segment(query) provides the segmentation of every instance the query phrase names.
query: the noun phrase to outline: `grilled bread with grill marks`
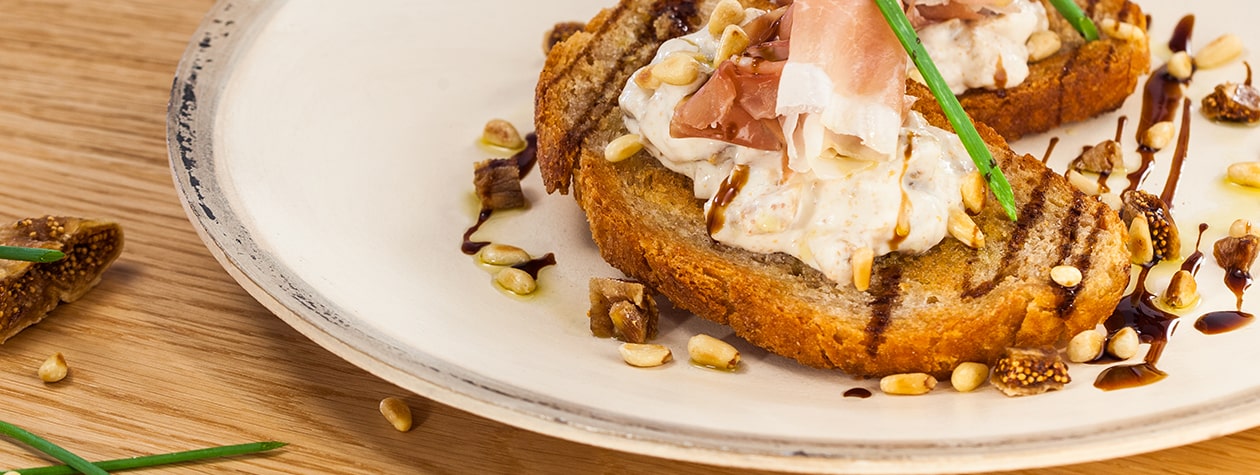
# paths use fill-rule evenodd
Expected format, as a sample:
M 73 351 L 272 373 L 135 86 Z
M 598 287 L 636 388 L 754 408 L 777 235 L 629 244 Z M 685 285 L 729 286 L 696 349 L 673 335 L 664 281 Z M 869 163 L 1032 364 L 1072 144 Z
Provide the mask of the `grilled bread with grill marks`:
M 923 255 L 890 254 L 876 259 L 870 289 L 865 292 L 829 281 L 819 272 L 788 255 L 755 253 L 717 243 L 707 234 L 701 201 L 694 198 L 690 179 L 666 169 L 645 152 L 615 164 L 602 158 L 605 144 L 626 132 L 617 101 L 622 86 L 635 70 L 650 61 L 661 41 L 699 28 L 715 0 L 627 0 L 599 14 L 585 30 L 551 49 L 537 88 L 536 115 L 540 165 L 548 191 L 568 192 L 570 182 L 604 259 L 630 276 L 649 284 L 679 307 L 732 328 L 736 334 L 761 347 L 813 367 L 838 368 L 854 375 L 871 376 L 920 371 L 943 375 L 963 361 L 993 362 L 1008 346 L 1054 345 L 1096 324 L 1112 310 L 1128 282 L 1129 266 L 1118 215 L 1094 198 L 1083 195 L 1032 157 L 1015 155 L 997 133 L 981 125 L 981 132 L 1014 187 L 1020 219 L 1010 222 L 992 197 L 975 220 L 985 234 L 988 245 L 975 251 L 950 238 Z M 921 98 L 915 107 L 935 125 L 949 127 L 925 88 L 910 82 L 907 92 Z M 1050 281 L 1049 269 L 1064 264 L 1079 267 L 1085 279 L 1075 289 L 1065 289 Z
M 1058 34 L 1063 44 L 1058 53 L 1029 65 L 1029 79 L 1015 87 L 995 91 L 980 89 L 972 89 L 959 96 L 959 101 L 973 118 L 991 127 L 1008 140 L 1016 140 L 1025 135 L 1048 131 L 1060 125 L 1084 120 L 1119 108 L 1135 89 L 1141 76 L 1149 71 L 1150 55 L 1146 32 L 1147 20 L 1139 6 L 1127 0 L 1077 0 L 1083 9 L 1099 26 L 1107 20 L 1133 25 L 1141 31 L 1129 38 L 1119 38 L 1100 30 L 1100 40 L 1087 43 L 1075 30 L 1047 1 L 1043 0 L 1050 20 L 1050 29 Z

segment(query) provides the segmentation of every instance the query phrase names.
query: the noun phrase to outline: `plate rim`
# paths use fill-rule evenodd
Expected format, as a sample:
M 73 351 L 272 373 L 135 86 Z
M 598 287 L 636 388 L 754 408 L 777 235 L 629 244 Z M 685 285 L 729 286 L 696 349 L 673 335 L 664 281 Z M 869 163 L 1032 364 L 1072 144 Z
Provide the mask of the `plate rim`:
M 250 45 L 251 35 L 288 1 L 218 0 L 205 16 L 188 43 L 175 74 L 167 110 L 168 157 L 175 186 L 190 223 L 213 256 L 240 286 L 280 319 L 322 347 L 374 375 L 435 401 L 519 428 L 580 443 L 677 460 L 743 468 L 826 473 L 932 473 L 947 467 L 951 471 L 982 471 L 1020 469 L 1087 462 L 1142 453 L 1205 440 L 1260 425 L 1260 392 L 1239 394 L 1162 416 L 1155 424 L 1140 417 L 1101 431 L 1060 431 L 1047 436 L 980 440 L 970 443 L 905 443 L 807 444 L 797 441 L 726 437 L 706 431 L 674 432 L 674 427 L 631 418 L 599 417 L 581 406 L 547 401 L 547 397 L 474 375 L 458 374 L 458 367 L 398 346 L 386 335 L 354 327 L 354 315 L 348 315 L 313 291 L 299 276 L 284 276 L 285 267 L 262 251 L 219 192 L 214 163 L 214 120 L 226 77 L 230 77 L 234 57 Z M 260 265 L 283 280 L 284 289 L 259 282 Z M 509 399 L 491 400 L 491 394 Z

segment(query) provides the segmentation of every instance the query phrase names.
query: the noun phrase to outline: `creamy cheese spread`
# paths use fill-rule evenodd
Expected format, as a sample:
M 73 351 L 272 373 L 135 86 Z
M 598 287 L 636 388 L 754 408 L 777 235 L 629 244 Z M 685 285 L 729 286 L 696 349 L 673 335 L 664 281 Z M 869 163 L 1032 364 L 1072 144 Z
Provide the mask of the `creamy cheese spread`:
M 1049 23 L 1044 5 L 1038 0 L 1014 0 L 1003 9 L 1003 13 L 976 20 L 953 19 L 928 25 L 917 31 L 923 45 L 953 92 L 958 95 L 972 88 L 998 89 L 1014 87 L 1024 82 L 1029 75 L 1027 42 L 1032 33 L 1049 29 Z M 915 72 L 912 77 L 921 82 L 923 78 Z
M 785 152 L 760 150 L 704 138 L 677 138 L 670 135 L 670 122 L 679 103 L 700 88 L 714 69 L 702 64 L 702 75 L 693 83 L 679 86 L 666 84 L 648 90 L 630 80 L 619 97 L 628 130 L 641 136 L 647 150 L 669 169 L 693 178 L 695 197 L 706 200 L 706 213 L 717 213 L 722 225 L 711 229 L 713 238 L 725 244 L 763 253 L 781 252 L 794 256 L 843 286 L 853 281 L 852 257 L 855 252 L 868 247 L 878 256 L 894 251 L 924 252 L 946 237 L 949 211 L 962 208 L 960 188 L 963 178 L 975 168 L 957 136 L 928 124 L 920 114 L 912 112 L 905 115 L 894 152 L 886 160 L 859 160 L 830 153 L 809 161 L 810 167 L 787 166 Z M 652 64 L 657 64 L 672 53 L 699 54 L 712 59 L 717 46 L 715 38 L 703 29 L 696 33 L 664 42 Z M 909 224 L 909 233 L 900 237 L 896 231 L 899 220 Z M 734 191 L 733 199 L 725 192 L 721 201 L 714 198 L 721 191 Z M 758 10 L 748 9 L 748 19 L 763 13 Z

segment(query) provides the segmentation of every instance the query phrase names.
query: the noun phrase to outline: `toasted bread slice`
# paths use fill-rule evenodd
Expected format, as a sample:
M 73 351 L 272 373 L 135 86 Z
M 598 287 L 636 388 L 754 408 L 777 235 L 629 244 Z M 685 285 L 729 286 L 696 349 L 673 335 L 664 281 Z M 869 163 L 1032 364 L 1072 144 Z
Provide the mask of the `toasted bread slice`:
M 0 245 L 43 248 L 62 251 L 66 257 L 59 261 L 46 263 L 0 260 L 0 343 L 42 320 L 61 302 L 72 302 L 80 298 L 98 283 L 102 274 L 120 254 L 123 246 L 123 231 L 117 223 L 70 217 L 46 217 L 25 219 L 8 226 L 0 227 Z
M 816 270 L 787 255 L 754 253 L 714 242 L 707 233 L 701 202 L 694 198 L 689 178 L 669 171 L 645 152 L 615 164 L 603 159 L 603 147 L 626 131 L 616 102 L 622 86 L 635 70 L 649 61 L 661 41 L 694 29 L 706 19 L 705 12 L 714 1 L 627 0 L 595 17 L 585 31 L 552 48 L 537 89 L 536 120 L 540 164 L 548 190 L 568 191 L 570 181 L 604 259 L 625 273 L 650 285 L 680 307 L 733 328 L 736 334 L 757 345 L 810 366 L 839 368 L 853 375 L 872 376 L 906 372 L 947 373 L 961 361 L 993 362 L 1009 346 L 1054 345 L 1096 324 L 1111 312 L 1128 282 L 1129 264 L 1118 214 L 1093 198 L 1083 195 L 1032 157 L 1013 154 L 1001 137 L 986 127 L 979 128 L 1014 187 L 1021 220 L 1010 222 L 992 198 L 976 219 L 989 244 L 975 251 L 950 238 L 923 255 L 892 254 L 877 259 L 869 292 L 831 282 Z M 908 92 L 921 98 L 916 106 L 934 125 L 949 127 L 927 90 L 911 82 Z M 1067 290 L 1050 281 L 1049 269 L 1064 264 L 1079 267 L 1085 279 L 1077 288 Z
M 1048 131 L 1063 124 L 1084 120 L 1119 108 L 1134 91 L 1141 76 L 1149 71 L 1150 55 L 1146 32 L 1148 20 L 1138 5 L 1126 0 L 1076 1 L 1098 25 L 1110 20 L 1140 28 L 1140 35 L 1120 39 L 1101 30 L 1099 41 L 1087 42 L 1046 0 L 1042 0 L 1047 10 L 1051 28 L 1062 40 L 1062 46 L 1057 54 L 1031 64 L 1028 79 L 1016 87 L 993 91 L 981 89 L 972 89 L 959 96 L 959 101 L 972 117 L 984 123 L 1008 140 L 1016 140 L 1025 135 Z

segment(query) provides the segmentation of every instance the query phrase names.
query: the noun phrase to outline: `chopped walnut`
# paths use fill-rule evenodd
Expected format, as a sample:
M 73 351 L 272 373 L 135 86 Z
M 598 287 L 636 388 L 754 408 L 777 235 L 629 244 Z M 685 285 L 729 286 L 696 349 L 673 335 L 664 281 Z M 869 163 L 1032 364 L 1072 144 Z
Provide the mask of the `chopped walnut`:
M 1124 167 L 1122 150 L 1119 143 L 1113 140 L 1106 140 L 1094 146 L 1086 148 L 1081 155 L 1073 161 L 1073 168 L 1094 173 L 1106 173 L 1115 170 L 1122 170 Z
M 1260 237 L 1252 235 L 1245 235 L 1240 237 L 1226 237 L 1216 242 L 1214 246 L 1214 256 L 1219 264 L 1228 271 L 1248 271 L 1254 263 L 1260 250 Z
M 511 159 L 489 159 L 475 164 L 474 184 L 483 209 L 499 210 L 524 207 L 527 203 L 520 185 L 520 171 L 516 161 Z
M 994 366 L 991 383 L 1009 397 L 1033 395 L 1059 389 L 1071 381 L 1066 365 L 1055 350 L 1050 348 L 1008 348 Z
M 655 301 L 646 287 L 642 283 L 610 278 L 591 278 L 589 286 L 589 295 L 591 304 L 588 314 L 591 330 L 594 335 L 601 338 L 617 337 L 624 341 L 632 343 L 643 343 L 656 336 L 659 316 Z

